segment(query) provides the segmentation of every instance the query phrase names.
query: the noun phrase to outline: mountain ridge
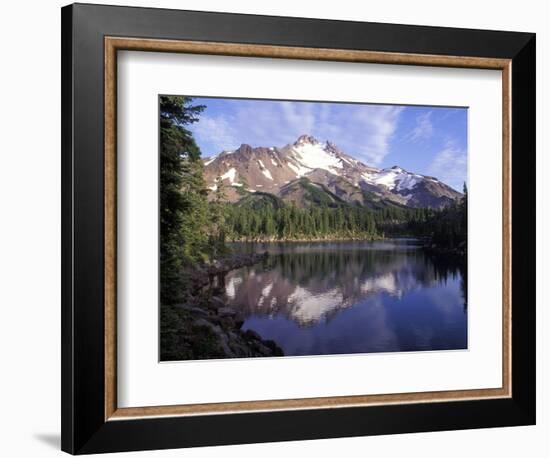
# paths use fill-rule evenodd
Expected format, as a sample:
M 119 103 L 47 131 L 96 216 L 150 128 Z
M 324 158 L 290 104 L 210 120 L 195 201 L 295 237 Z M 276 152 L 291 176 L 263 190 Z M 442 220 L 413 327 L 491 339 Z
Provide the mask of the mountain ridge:
M 220 179 L 223 184 L 229 202 L 237 202 L 245 196 L 258 192 L 271 194 L 300 206 L 307 206 L 313 204 L 303 196 L 308 193 L 291 194 L 287 191 L 294 186 L 294 191 L 301 187 L 316 186 L 331 199 L 335 198 L 352 205 L 371 206 L 375 202 L 386 202 L 401 206 L 416 208 L 443 208 L 460 199 L 463 195 L 435 177 L 410 172 L 396 165 L 392 167 L 382 169 L 370 166 L 346 153 L 331 141 L 321 142 L 312 136 L 306 134 L 299 136 L 297 140 L 282 147 L 253 147 L 244 143 L 237 149 L 223 151 L 215 156 L 204 159 L 205 179 L 210 190 L 215 192 Z

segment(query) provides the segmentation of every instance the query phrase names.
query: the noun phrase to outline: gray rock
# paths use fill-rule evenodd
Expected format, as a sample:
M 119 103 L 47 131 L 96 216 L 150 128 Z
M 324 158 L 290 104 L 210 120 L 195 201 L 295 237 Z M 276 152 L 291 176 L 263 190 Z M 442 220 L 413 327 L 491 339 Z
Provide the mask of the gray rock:
M 221 325 L 224 329 L 229 331 L 230 330 L 235 329 L 235 323 L 232 317 L 226 316 L 222 317 L 221 316 L 220 323 Z
M 208 302 L 208 307 L 212 309 L 213 310 L 217 310 L 221 308 L 225 307 L 225 303 L 220 297 L 216 296 L 212 296 Z
M 208 316 L 208 311 L 201 308 L 192 306 L 185 304 L 177 304 L 176 307 L 183 309 L 195 315 Z
M 231 349 L 229 345 L 229 339 L 227 335 L 219 326 L 212 323 L 207 320 L 202 318 L 195 320 L 194 325 L 200 327 L 204 327 L 208 328 L 213 331 L 217 338 L 217 342 L 227 357 L 236 357 L 235 353 Z
M 257 352 L 261 356 L 270 356 L 272 355 L 272 351 L 267 347 L 261 343 L 257 343 L 255 348 Z
M 263 342 L 271 351 L 273 356 L 284 356 L 284 353 L 282 349 L 278 346 L 276 342 L 270 339 L 268 340 L 264 340 Z
M 203 318 L 200 318 L 194 321 L 194 325 L 200 327 L 206 327 L 210 329 L 215 333 L 218 334 L 222 332 L 221 328 L 218 326 Z
M 239 314 L 233 318 L 234 323 L 236 328 L 239 329 L 241 328 L 244 323 L 244 318 L 242 317 L 243 316 Z
M 220 315 L 222 317 L 233 317 L 237 315 L 237 312 L 233 309 L 229 307 L 222 307 L 218 309 L 218 315 Z
M 244 332 L 244 334 L 245 338 L 254 340 L 258 340 L 261 341 L 262 339 L 260 335 L 256 332 L 250 329 L 249 329 Z
M 216 304 L 220 307 L 224 307 L 225 306 L 225 302 L 224 301 L 221 297 L 217 296 L 212 296 L 210 299 L 210 301 Z
M 229 345 L 229 340 L 227 335 L 222 333 L 220 335 L 219 333 L 220 341 L 220 345 L 222 348 L 227 357 L 234 357 L 236 356 L 234 352 L 231 349 Z

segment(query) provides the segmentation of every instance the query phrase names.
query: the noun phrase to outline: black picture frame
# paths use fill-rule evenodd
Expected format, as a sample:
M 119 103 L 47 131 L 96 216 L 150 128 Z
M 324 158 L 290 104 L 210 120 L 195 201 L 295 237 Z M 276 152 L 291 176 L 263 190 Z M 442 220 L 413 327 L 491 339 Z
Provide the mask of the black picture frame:
M 79 4 L 62 7 L 62 413 L 62 450 L 75 454 L 342 437 L 536 424 L 535 397 L 535 125 L 535 34 L 526 33 L 278 17 Z M 490 399 L 263 412 L 150 418 L 106 421 L 104 408 L 105 388 L 104 261 L 104 36 L 204 41 L 439 55 L 512 59 L 512 113 L 512 257 L 512 397 L 504 399 Z

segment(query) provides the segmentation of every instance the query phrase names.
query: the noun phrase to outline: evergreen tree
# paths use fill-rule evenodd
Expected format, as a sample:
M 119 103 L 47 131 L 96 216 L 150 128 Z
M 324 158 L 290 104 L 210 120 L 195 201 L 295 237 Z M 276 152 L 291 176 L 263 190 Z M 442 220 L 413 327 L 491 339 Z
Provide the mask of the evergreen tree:
M 161 303 L 170 303 L 178 300 L 182 293 L 182 268 L 186 262 L 200 259 L 207 244 L 203 231 L 206 221 L 206 193 L 203 175 L 203 165 L 200 159 L 200 151 L 189 131 L 185 126 L 197 121 L 199 115 L 203 110 L 204 106 L 194 106 L 190 98 L 178 96 L 160 96 L 160 243 Z
M 212 258 L 216 258 L 220 255 L 225 254 L 226 250 L 225 242 L 226 236 L 226 218 L 227 196 L 225 190 L 225 186 L 221 177 L 218 177 L 215 184 L 214 196 L 209 205 L 210 222 L 209 233 L 209 245 L 211 252 L 210 254 Z

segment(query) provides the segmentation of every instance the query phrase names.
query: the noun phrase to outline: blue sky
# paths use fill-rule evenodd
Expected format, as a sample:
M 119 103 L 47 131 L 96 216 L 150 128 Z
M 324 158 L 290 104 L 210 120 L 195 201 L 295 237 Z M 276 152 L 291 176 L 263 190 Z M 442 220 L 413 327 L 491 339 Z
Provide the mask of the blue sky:
M 412 172 L 434 176 L 460 191 L 467 176 L 467 109 L 461 108 L 358 104 L 208 98 L 194 98 L 194 104 L 202 104 L 207 107 L 197 123 L 190 126 L 204 158 L 226 150 L 237 149 L 243 142 L 255 146 L 283 146 L 294 141 L 302 134 L 312 135 L 321 141 L 329 140 L 345 152 L 369 165 L 382 168 L 398 165 Z

